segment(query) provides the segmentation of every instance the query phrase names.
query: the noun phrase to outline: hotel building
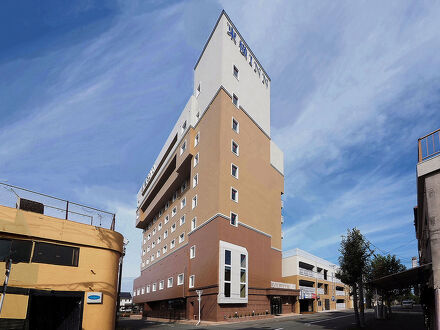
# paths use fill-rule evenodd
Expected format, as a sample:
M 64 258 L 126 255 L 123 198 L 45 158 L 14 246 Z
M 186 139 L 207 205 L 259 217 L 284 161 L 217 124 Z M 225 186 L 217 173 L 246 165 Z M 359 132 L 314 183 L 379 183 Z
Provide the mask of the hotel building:
M 141 275 L 134 282 L 133 302 L 143 305 L 144 315 L 152 316 L 192 318 L 198 317 L 197 290 L 203 290 L 201 298 L 201 319 L 217 321 L 232 317 L 287 312 L 292 312 L 299 308 L 298 293 L 294 284 L 282 283 L 282 197 L 284 185 L 283 153 L 271 139 L 270 124 L 270 99 L 271 79 L 225 12 L 223 10 L 194 68 L 194 90 L 138 193 L 136 227 L 144 231 L 141 252 Z
M 349 294 L 349 287 L 344 284 L 335 276 L 338 266 L 326 260 L 299 249 L 293 249 L 283 253 L 282 270 L 283 280 L 287 282 L 295 284 L 300 291 L 299 302 L 299 310 L 295 312 L 304 313 L 340 309 L 352 308 L 352 301 Z

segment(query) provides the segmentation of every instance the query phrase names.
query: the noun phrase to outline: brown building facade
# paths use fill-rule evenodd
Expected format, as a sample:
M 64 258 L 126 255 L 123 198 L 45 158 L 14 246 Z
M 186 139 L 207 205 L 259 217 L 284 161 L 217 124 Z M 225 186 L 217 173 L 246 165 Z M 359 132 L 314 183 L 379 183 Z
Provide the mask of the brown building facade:
M 282 283 L 282 234 L 281 197 L 284 189 L 283 154 L 270 138 L 270 79 L 226 14 L 222 12 L 195 67 L 194 80 L 194 91 L 139 192 L 136 227 L 143 229 L 141 276 L 134 281 L 133 303 L 143 304 L 144 314 L 150 316 L 191 318 L 198 317 L 197 290 L 203 290 L 201 298 L 201 319 L 206 320 L 222 320 L 235 317 L 295 311 L 299 293 L 293 284 Z

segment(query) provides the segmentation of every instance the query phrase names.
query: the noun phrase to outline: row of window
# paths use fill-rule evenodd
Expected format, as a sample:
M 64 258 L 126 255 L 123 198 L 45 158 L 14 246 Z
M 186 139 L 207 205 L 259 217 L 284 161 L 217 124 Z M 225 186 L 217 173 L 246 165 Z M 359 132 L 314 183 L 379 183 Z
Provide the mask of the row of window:
M 238 203 L 238 191 L 235 187 L 231 187 L 230 193 L 230 197 L 234 202 Z M 231 174 L 234 178 L 238 179 L 239 171 L 239 167 L 233 163 L 231 163 Z M 238 226 L 238 216 L 236 213 L 232 212 L 230 214 L 230 224 L 234 226 Z M 237 142 L 235 142 L 232 138 L 231 147 L 231 151 L 237 156 L 239 156 L 239 146 Z M 232 129 L 235 133 L 239 134 L 239 122 L 233 116 L 232 118 Z M 237 79 L 238 77 L 238 68 L 237 70 Z M 234 73 L 236 68 L 234 65 Z
M 77 267 L 79 259 L 79 248 L 75 247 L 36 241 L 3 239 L 0 239 L 0 262 L 6 262 L 8 259 L 15 263 L 30 263 L 28 262 L 37 263 L 50 264 L 64 266 L 70 266 Z
M 164 280 L 160 280 L 158 285 L 157 286 L 157 282 L 150 284 L 152 285 L 149 284 L 144 287 L 138 288 L 133 292 L 133 296 L 135 296 L 142 295 L 146 293 L 148 294 L 151 292 L 156 292 L 157 290 L 161 290 L 165 289 L 165 281 Z M 179 286 L 184 284 L 184 274 L 182 273 L 177 276 L 177 285 Z M 195 285 L 195 275 L 191 275 L 189 278 L 189 288 L 193 288 Z M 170 276 L 167 280 L 167 286 L 166 288 L 172 288 L 174 284 L 174 278 Z

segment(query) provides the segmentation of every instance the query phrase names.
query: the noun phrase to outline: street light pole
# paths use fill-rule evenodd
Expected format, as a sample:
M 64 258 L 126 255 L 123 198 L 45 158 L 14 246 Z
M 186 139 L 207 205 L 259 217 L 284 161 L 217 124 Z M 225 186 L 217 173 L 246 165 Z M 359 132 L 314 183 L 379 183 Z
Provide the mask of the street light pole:
M 201 296 L 203 292 L 203 290 L 196 290 L 196 292 L 198 295 L 198 323 L 195 325 L 198 326 L 200 324 L 201 320 Z

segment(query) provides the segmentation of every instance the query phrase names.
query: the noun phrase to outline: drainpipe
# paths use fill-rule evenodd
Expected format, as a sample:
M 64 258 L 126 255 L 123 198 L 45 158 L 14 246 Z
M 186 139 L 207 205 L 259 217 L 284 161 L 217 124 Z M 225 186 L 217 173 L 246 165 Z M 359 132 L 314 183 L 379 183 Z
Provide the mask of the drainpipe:
M 8 260 L 6 263 L 5 279 L 3 287 L 2 295 L 0 301 L 0 315 L 2 310 L 2 309 L 6 293 L 8 282 L 10 275 L 12 263 L 12 259 L 8 259 Z

